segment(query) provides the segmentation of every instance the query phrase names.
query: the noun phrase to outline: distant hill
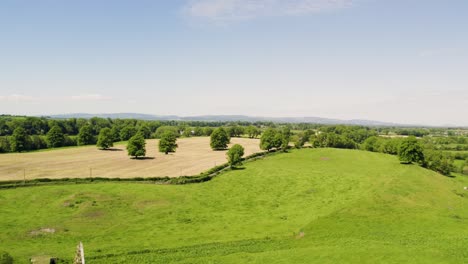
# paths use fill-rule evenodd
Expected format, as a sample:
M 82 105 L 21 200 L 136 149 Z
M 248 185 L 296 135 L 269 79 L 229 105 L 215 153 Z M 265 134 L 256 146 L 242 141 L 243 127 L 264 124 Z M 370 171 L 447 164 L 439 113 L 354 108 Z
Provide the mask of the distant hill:
M 265 121 L 269 121 L 279 123 L 305 123 L 328 124 L 362 125 L 365 126 L 408 126 L 410 125 L 405 125 L 393 123 L 368 120 L 355 119 L 349 120 L 334 119 L 317 117 L 262 117 L 256 116 L 234 115 L 211 115 L 189 116 L 163 115 L 157 115 L 134 113 L 114 113 L 100 114 L 78 113 L 71 113 L 73 114 L 50 115 L 49 117 L 57 119 L 74 118 L 84 118 L 88 119 L 94 117 L 119 119 L 129 119 L 154 120 L 170 120 L 193 121 L 223 121 L 227 122 L 244 121 L 248 122 Z

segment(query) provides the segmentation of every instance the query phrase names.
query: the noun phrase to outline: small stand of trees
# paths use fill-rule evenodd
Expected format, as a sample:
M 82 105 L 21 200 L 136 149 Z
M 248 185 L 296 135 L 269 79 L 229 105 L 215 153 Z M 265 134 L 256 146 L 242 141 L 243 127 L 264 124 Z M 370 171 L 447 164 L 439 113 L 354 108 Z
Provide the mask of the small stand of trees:
M 280 131 L 276 130 L 272 128 L 268 128 L 262 135 L 260 139 L 260 149 L 269 151 L 272 149 L 281 149 L 285 151 L 287 150 L 289 143 L 291 135 L 289 128 L 284 128 Z

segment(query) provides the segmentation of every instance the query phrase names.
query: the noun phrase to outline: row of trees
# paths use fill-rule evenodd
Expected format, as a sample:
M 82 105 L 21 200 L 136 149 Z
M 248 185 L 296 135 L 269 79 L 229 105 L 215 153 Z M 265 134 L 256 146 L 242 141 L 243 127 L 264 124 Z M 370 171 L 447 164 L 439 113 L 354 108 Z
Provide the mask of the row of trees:
M 127 144 L 127 151 L 128 155 L 133 157 L 137 159 L 146 155 L 146 142 L 144 137 L 142 133 L 138 133 L 130 138 Z M 175 152 L 175 151 L 178 146 L 176 142 L 178 138 L 174 134 L 167 130 L 161 137 L 159 141 L 159 152 L 165 153 L 166 155 L 171 152 Z M 100 136 L 100 140 L 102 137 L 102 141 L 106 141 L 105 136 L 106 132 L 103 132 Z M 98 147 L 105 149 L 109 148 L 109 146 L 103 146 L 98 143 Z

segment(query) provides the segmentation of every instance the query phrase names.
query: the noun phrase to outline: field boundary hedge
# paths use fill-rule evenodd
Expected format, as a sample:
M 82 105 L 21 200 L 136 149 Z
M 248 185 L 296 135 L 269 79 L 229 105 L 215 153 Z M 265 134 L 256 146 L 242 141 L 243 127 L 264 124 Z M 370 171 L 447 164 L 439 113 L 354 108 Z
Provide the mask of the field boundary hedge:
M 190 176 L 168 177 L 169 176 L 161 177 L 145 177 L 123 178 L 110 178 L 98 177 L 76 178 L 60 178 L 54 179 L 46 178 L 42 178 L 27 180 L 18 180 L 0 181 L 0 189 L 8 189 L 25 187 L 59 185 L 88 184 L 110 182 L 140 183 L 153 184 L 161 184 L 178 185 L 198 183 L 209 181 L 223 172 L 232 170 L 228 163 L 225 163 L 209 169 L 208 170 L 197 175 Z M 243 162 L 249 162 L 264 158 L 279 153 L 280 151 L 273 150 L 268 152 L 258 152 L 247 156 L 243 158 Z

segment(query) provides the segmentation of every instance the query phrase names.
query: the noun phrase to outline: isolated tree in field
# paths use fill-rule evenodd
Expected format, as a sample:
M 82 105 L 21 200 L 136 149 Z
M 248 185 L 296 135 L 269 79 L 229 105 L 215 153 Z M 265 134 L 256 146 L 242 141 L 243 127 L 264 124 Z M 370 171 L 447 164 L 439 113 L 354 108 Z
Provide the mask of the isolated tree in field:
M 80 145 L 87 145 L 94 144 L 95 142 L 95 138 L 93 134 L 93 130 L 91 126 L 87 125 L 84 126 L 80 128 L 77 140 L 77 144 Z
M 274 148 L 278 146 L 277 142 L 276 131 L 272 128 L 268 128 L 262 135 L 260 139 L 260 147 L 262 150 L 266 150 L 269 151 Z M 281 142 L 280 140 L 280 144 L 281 146 Z
M 177 140 L 177 138 L 174 133 L 170 131 L 165 131 L 161 136 L 159 143 L 159 152 L 165 153 L 166 155 L 170 152 L 175 152 L 175 151 L 178 146 L 176 142 Z
M 114 146 L 113 145 L 114 139 L 112 131 L 110 128 L 105 128 L 101 129 L 98 137 L 97 146 L 102 149 L 107 149 Z
M 60 147 L 64 145 L 65 141 L 65 137 L 63 133 L 61 128 L 57 125 L 56 125 L 52 127 L 47 134 L 47 136 L 48 146 L 52 148 Z
M 23 127 L 17 127 L 10 138 L 10 147 L 11 151 L 15 152 L 19 152 L 24 151 L 29 149 L 30 143 L 30 138 Z
M 213 150 L 221 150 L 226 149 L 229 143 L 230 143 L 230 139 L 225 129 L 221 127 L 213 131 L 213 133 L 211 135 L 210 145 Z
M 236 144 L 230 148 L 227 153 L 228 162 L 231 167 L 235 167 L 236 165 L 240 165 L 242 162 L 242 158 L 244 154 L 244 149 L 241 145 L 237 144 Z
M 146 152 L 146 143 L 144 137 L 141 133 L 137 133 L 137 134 L 130 138 L 128 142 L 127 147 L 128 155 L 131 156 L 135 157 L 137 159 L 141 156 L 145 156 Z
M 413 162 L 422 163 L 424 162 L 424 158 L 423 149 L 419 142 L 418 141 L 414 136 L 410 136 L 410 137 L 403 139 L 400 144 L 398 152 L 398 156 L 401 163 L 408 164 L 412 163 Z

